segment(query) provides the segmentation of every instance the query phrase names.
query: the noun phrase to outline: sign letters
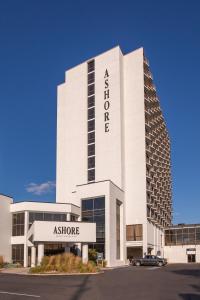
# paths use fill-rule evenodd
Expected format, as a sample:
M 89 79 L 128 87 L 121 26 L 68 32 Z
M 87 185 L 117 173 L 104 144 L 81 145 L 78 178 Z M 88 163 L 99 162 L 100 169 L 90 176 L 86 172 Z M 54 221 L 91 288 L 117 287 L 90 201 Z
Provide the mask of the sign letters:
M 79 235 L 79 227 L 59 226 L 55 226 L 54 228 L 54 232 L 52 233 L 59 235 Z
M 110 116 L 109 112 L 110 104 L 110 97 L 109 80 L 109 74 L 107 68 L 104 75 L 104 118 L 105 128 L 105 132 L 109 132 L 109 126 Z

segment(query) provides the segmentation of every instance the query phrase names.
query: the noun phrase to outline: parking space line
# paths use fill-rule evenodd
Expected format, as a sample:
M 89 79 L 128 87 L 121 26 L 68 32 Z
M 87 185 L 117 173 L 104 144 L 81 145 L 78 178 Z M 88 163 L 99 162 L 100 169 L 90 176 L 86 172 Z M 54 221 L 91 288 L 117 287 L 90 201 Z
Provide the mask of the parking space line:
M 0 291 L 0 294 L 14 295 L 18 296 L 31 297 L 36 298 L 40 298 L 40 296 L 38 295 L 34 295 L 22 293 L 17 293 L 4 291 Z
M 154 270 L 162 268 L 160 267 L 150 267 L 152 268 L 148 268 L 148 270 Z

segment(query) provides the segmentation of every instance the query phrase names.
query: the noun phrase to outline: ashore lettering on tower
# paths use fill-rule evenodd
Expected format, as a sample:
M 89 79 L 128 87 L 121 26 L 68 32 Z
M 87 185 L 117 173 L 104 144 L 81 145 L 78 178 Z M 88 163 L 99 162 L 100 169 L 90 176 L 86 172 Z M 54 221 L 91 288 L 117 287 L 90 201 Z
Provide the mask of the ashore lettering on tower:
M 105 86 L 104 87 L 104 111 L 105 109 L 104 116 L 105 132 L 109 132 L 110 130 L 110 126 L 109 128 L 110 122 L 109 124 L 110 118 L 110 110 L 109 112 L 110 106 L 110 97 L 109 80 L 109 74 L 107 68 L 104 75 L 104 82 Z

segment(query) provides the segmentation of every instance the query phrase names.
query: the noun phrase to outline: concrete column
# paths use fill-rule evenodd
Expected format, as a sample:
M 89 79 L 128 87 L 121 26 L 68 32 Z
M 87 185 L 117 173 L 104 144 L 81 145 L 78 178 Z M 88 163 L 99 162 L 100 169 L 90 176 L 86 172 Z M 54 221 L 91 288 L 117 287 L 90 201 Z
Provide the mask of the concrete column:
M 40 265 L 43 257 L 44 255 L 44 244 L 38 244 L 38 265 Z
M 65 251 L 66 253 L 70 253 L 70 246 L 68 245 L 65 246 Z
M 77 254 L 80 258 L 81 256 L 81 243 L 77 243 L 75 244 L 77 248 Z
M 87 263 L 88 261 L 88 244 L 83 244 L 82 247 L 82 261 L 83 263 Z
M 24 267 L 28 267 L 28 248 L 27 239 L 25 240 L 24 249 Z M 28 230 L 28 221 L 29 223 L 28 216 L 28 211 L 25 211 L 25 215 L 24 230 L 24 235 L 27 236 Z
M 31 267 L 35 267 L 36 263 L 36 247 L 34 246 L 32 247 L 31 248 Z
M 67 213 L 67 221 L 71 221 L 71 214 L 69 213 Z

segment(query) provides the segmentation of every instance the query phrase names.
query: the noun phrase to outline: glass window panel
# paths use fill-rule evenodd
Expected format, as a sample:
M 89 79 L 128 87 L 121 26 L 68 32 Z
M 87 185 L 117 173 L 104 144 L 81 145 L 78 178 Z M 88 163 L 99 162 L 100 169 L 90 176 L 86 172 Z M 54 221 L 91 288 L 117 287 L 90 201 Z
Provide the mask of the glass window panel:
M 95 108 L 94 107 L 89 109 L 88 110 L 88 120 L 94 119 L 95 117 Z
M 176 243 L 177 245 L 181 245 L 183 242 L 182 237 L 183 239 L 183 235 L 181 234 L 177 234 L 177 238 Z
M 95 78 L 95 72 L 91 72 L 93 73 L 88 74 L 88 84 L 90 84 L 94 82 Z
M 189 228 L 189 233 L 190 233 L 194 234 L 195 232 L 195 228 Z
M 189 244 L 195 244 L 195 234 L 189 234 L 188 237 L 189 238 L 188 241 Z
M 88 145 L 88 156 L 92 156 L 95 155 L 95 144 L 92 144 Z
M 93 197 L 92 199 L 82 200 L 82 211 L 93 210 L 93 200 L 94 202 Z
M 67 220 L 66 214 L 61 214 L 61 221 L 64 222 Z
M 104 209 L 105 207 L 105 197 L 97 197 L 99 198 L 95 198 L 94 203 L 94 209 Z
M 88 169 L 95 168 L 95 156 L 91 156 L 93 157 L 89 157 L 88 160 Z
M 95 179 L 95 169 L 92 169 L 88 170 L 88 181 L 94 181 Z
M 88 98 L 88 108 L 93 107 L 95 104 L 95 96 L 94 95 L 89 97 Z
M 200 227 L 196 227 L 196 232 L 200 233 Z
M 42 213 L 35 213 L 35 217 L 34 215 L 35 219 L 33 220 L 42 221 L 44 220 L 44 214 Z
M 94 132 L 89 132 L 88 135 L 88 144 L 94 143 L 95 141 L 95 132 L 93 131 Z
M 176 229 L 176 234 L 182 234 L 182 229 Z
M 172 234 L 171 237 L 171 245 L 176 245 L 176 234 Z
M 95 66 L 95 62 L 96 61 L 92 60 L 88 62 L 88 73 L 92 72 L 93 71 L 94 71 Z
M 94 215 L 94 222 L 97 224 L 104 224 L 105 222 L 105 215 L 100 216 Z
M 184 233 L 183 236 L 183 244 L 188 244 L 189 242 L 189 238 L 188 233 Z
M 96 130 L 95 129 L 95 120 L 94 119 L 89 121 L 88 122 L 88 132 Z
M 88 96 L 90 96 L 94 94 L 95 92 L 95 86 L 96 85 L 92 84 L 88 86 Z
M 44 216 L 44 220 L 47 221 L 52 221 L 53 219 L 53 215 L 49 213 L 45 213 Z

